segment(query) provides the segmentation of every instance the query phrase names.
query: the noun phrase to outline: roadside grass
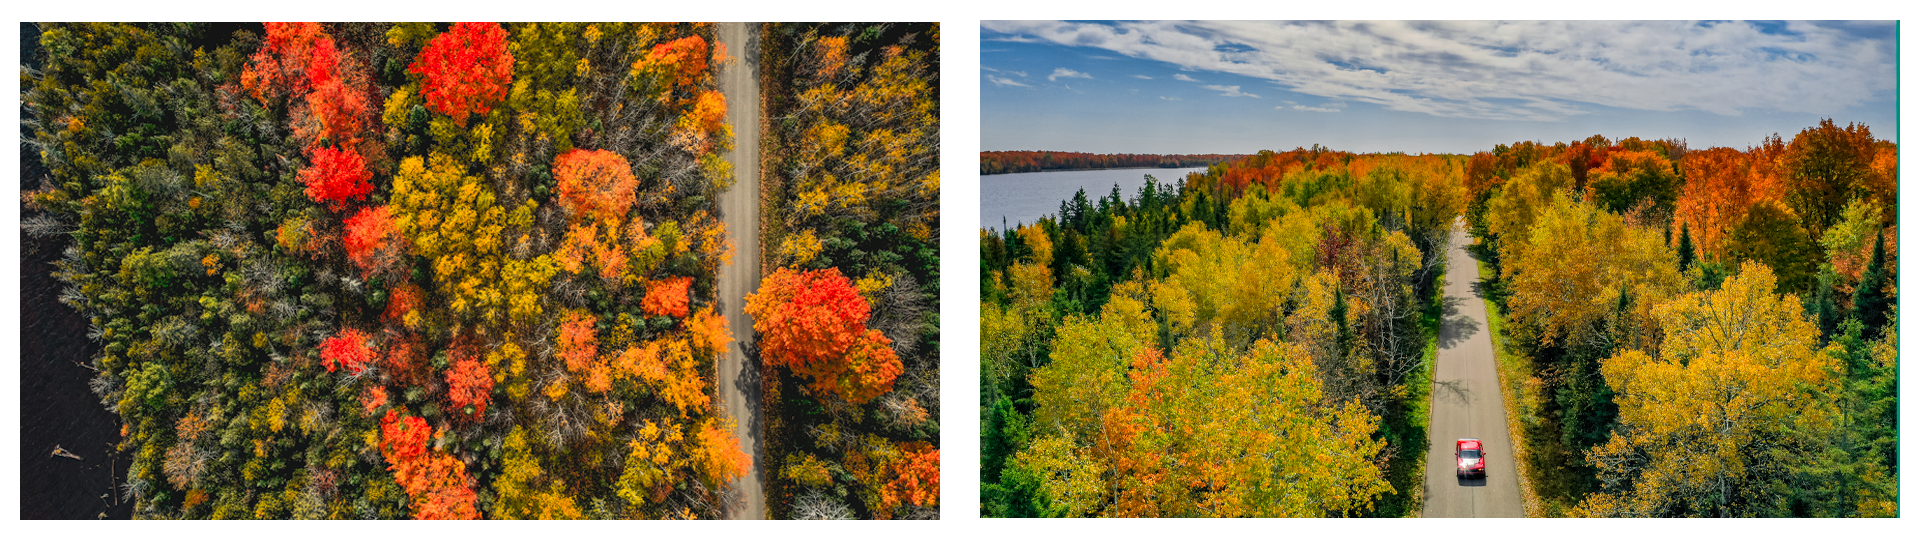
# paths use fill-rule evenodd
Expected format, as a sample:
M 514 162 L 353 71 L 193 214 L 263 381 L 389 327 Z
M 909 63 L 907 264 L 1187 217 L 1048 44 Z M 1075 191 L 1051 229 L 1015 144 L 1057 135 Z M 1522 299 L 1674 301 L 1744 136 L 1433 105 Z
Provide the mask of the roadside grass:
M 1542 380 L 1532 373 L 1531 359 L 1510 349 L 1503 312 L 1491 297 L 1485 300 L 1490 335 L 1493 339 L 1501 392 L 1510 438 L 1515 443 L 1514 458 L 1518 469 L 1523 506 L 1528 517 L 1565 517 L 1569 509 L 1578 503 L 1581 478 L 1566 466 L 1574 456 L 1560 439 L 1561 427 L 1555 419 L 1544 413 L 1543 404 L 1547 403 Z M 1476 257 L 1481 284 L 1492 283 L 1496 277 L 1485 261 Z

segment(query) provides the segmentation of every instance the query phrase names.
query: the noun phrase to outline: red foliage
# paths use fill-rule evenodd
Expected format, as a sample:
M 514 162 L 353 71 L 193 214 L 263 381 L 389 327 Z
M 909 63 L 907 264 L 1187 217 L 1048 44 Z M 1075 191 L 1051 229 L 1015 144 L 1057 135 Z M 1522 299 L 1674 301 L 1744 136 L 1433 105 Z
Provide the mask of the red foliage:
M 358 152 L 351 148 L 329 147 L 317 149 L 313 154 L 310 166 L 300 172 L 300 177 L 307 187 L 304 193 L 316 202 L 325 204 L 334 211 L 343 210 L 347 202 L 363 199 L 374 187 L 368 182 L 372 177 L 366 162 Z
M 763 279 L 759 292 L 747 296 L 745 310 L 755 318 L 754 329 L 760 333 L 763 356 L 770 366 L 784 366 L 810 378 L 814 391 L 836 395 L 855 404 L 865 403 L 890 390 L 903 368 L 890 346 L 890 341 L 878 331 L 865 328 L 870 308 L 852 285 L 837 269 L 796 272 L 786 267 Z
M 483 416 L 490 399 L 494 381 L 486 365 L 478 361 L 472 354 L 462 354 L 457 356 L 452 368 L 447 374 L 449 398 L 456 407 L 465 407 L 470 405 L 475 407 L 474 418 L 477 419 Z
M 369 339 L 366 334 L 356 329 L 347 329 L 333 337 L 323 340 L 320 346 L 322 360 L 324 365 L 330 373 L 343 368 L 353 375 L 359 375 L 374 358 L 374 352 L 369 345 Z
M 388 205 L 364 210 L 345 221 L 346 233 L 343 245 L 350 260 L 361 269 L 363 277 L 370 276 L 378 271 L 390 269 L 400 261 L 405 249 L 405 239 L 399 230 Z
M 617 220 L 624 217 L 636 198 L 637 179 L 632 175 L 631 167 L 624 157 L 606 150 L 585 150 L 576 148 L 558 156 L 555 160 L 553 172 L 561 204 L 573 215 L 584 215 L 603 220 Z
M 449 455 L 430 452 L 427 446 L 429 427 L 422 418 L 401 415 L 391 409 L 382 421 L 380 450 L 387 461 L 397 483 L 413 497 L 414 517 L 418 519 L 477 519 L 479 515 L 475 507 L 477 499 L 463 462 Z
M 565 361 L 568 371 L 577 373 L 585 371 L 597 356 L 597 340 L 595 332 L 596 317 L 584 311 L 573 311 L 563 318 L 558 338 L 559 356 Z
M 647 292 L 642 301 L 642 308 L 648 315 L 657 316 L 663 315 L 678 318 L 685 318 L 689 312 L 689 292 L 692 277 L 679 277 L 649 282 Z
M 309 116 L 318 129 L 304 128 L 297 130 L 314 145 L 323 140 L 340 145 L 352 145 L 358 142 L 367 120 L 371 117 L 365 81 L 361 79 L 359 70 L 348 69 L 343 64 L 358 66 L 357 63 L 345 62 L 342 54 L 337 51 L 331 39 L 322 39 L 315 45 L 313 67 L 307 71 L 308 85 L 312 91 L 305 96 Z
M 315 50 L 320 47 L 333 50 L 333 40 L 326 35 L 318 23 L 308 22 L 286 23 L 266 22 L 266 44 L 252 58 L 241 74 L 241 84 L 258 100 L 265 104 L 278 97 L 289 94 L 303 94 L 311 89 L 312 72 L 320 72 L 323 77 L 330 77 L 336 57 L 328 56 L 318 59 L 329 64 L 316 64 Z
M 464 128 L 470 115 L 483 115 L 506 96 L 511 80 L 514 59 L 506 44 L 507 32 L 495 23 L 462 22 L 454 25 L 449 31 L 434 38 L 422 51 L 408 71 L 421 77 L 421 93 L 429 109 L 450 117 Z
M 387 404 L 388 397 L 383 387 L 373 387 L 366 391 L 363 395 L 361 399 L 365 412 L 369 415 L 373 414 L 379 408 Z

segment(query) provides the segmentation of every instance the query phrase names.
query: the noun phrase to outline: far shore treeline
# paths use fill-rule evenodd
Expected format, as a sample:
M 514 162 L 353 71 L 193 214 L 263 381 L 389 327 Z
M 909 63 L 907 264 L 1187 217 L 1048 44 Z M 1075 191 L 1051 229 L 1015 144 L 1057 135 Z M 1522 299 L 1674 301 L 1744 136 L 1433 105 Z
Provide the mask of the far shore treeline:
M 1182 168 L 1203 167 L 1249 156 L 1240 154 L 1100 154 L 1073 152 L 1030 151 L 981 151 L 980 164 L 980 174 L 985 175 L 1062 170 L 1083 170 L 1129 168 Z

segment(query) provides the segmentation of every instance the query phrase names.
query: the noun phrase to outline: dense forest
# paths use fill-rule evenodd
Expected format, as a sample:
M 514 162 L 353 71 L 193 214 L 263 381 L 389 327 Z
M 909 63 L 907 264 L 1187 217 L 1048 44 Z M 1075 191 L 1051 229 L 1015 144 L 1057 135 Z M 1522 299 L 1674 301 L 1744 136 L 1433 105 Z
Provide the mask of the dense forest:
M 714 313 L 714 273 L 729 259 L 733 240 L 713 214 L 714 196 L 733 181 L 722 151 L 733 144 L 713 70 L 728 59 L 706 24 L 163 23 L 38 25 L 44 58 L 22 72 L 23 144 L 50 172 L 24 198 L 26 232 L 69 242 L 56 275 L 69 285 L 60 299 L 92 321 L 86 338 L 101 343 L 92 388 L 122 421 L 123 448 L 133 462 L 120 490 L 141 518 L 686 518 L 718 516 L 729 483 L 750 469 L 728 423 L 712 404 L 714 359 L 735 333 Z
M 1858 125 L 1838 126 L 1828 119 L 1786 140 L 1775 136 L 1750 149 L 1689 149 L 1683 141 L 1600 137 L 1549 145 L 1525 141 L 1466 156 L 1358 155 L 1315 148 L 1236 159 L 1166 185 L 1152 179 L 1135 194 L 1076 195 L 1054 216 L 1007 230 L 981 230 L 981 511 L 985 516 L 1403 516 L 1414 512 L 1424 459 L 1431 363 L 1440 307 L 1435 288 L 1455 220 L 1468 224 L 1498 336 L 1502 384 L 1531 516 L 1882 516 L 1897 515 L 1897 148 Z
M 761 35 L 764 108 L 762 211 L 763 281 L 745 307 L 755 320 L 763 369 L 768 505 L 775 519 L 939 518 L 940 451 L 939 446 L 939 25 L 920 24 L 768 24 Z
M 1057 170 L 1074 170 L 1132 168 L 1185 168 L 1202 167 L 1245 157 L 1244 155 L 1213 154 L 1185 155 L 1133 154 L 1097 154 L 1074 152 L 1031 151 L 982 151 L 980 157 L 980 175 Z

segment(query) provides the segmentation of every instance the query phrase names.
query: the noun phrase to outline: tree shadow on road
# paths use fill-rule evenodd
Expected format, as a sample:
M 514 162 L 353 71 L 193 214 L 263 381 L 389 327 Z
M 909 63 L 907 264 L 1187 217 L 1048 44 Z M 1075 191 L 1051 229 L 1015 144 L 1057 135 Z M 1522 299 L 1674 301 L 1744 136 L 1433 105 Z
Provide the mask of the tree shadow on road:
M 1472 391 L 1466 387 L 1463 380 L 1442 380 L 1433 383 L 1435 401 L 1446 400 L 1462 405 L 1468 405 L 1472 399 Z
M 1466 302 L 1465 298 L 1447 297 L 1442 300 L 1443 308 L 1441 328 L 1438 335 L 1437 344 L 1440 349 L 1451 349 L 1466 341 L 1478 333 L 1481 328 L 1481 322 L 1459 313 L 1459 307 Z

